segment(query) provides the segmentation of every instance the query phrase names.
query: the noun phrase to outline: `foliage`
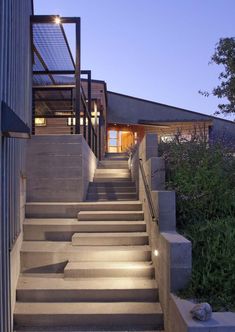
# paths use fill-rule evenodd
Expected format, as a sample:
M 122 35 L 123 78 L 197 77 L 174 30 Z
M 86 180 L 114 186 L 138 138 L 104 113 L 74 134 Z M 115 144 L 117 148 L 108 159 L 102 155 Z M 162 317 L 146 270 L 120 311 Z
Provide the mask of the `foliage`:
M 209 146 L 204 139 L 181 143 L 178 139 L 168 143 L 162 143 L 163 154 L 166 164 L 166 171 L 167 189 L 176 191 L 177 203 L 177 222 L 179 228 L 190 223 L 203 221 L 207 219 L 209 220 L 235 214 L 235 159 L 232 153 L 231 153 L 220 144 Z
M 228 103 L 222 103 L 218 105 L 219 110 L 214 113 L 217 114 L 235 114 L 235 38 L 234 37 L 230 38 L 221 38 L 216 45 L 215 51 L 211 58 L 211 62 L 209 63 L 214 63 L 218 65 L 222 65 L 225 69 L 219 75 L 218 79 L 220 80 L 220 84 L 212 90 L 212 95 L 213 95 L 219 98 L 227 98 Z M 198 92 L 208 97 L 211 93 L 200 91 Z
M 193 249 L 193 263 L 192 278 L 189 287 L 179 294 L 184 296 L 202 301 L 206 301 L 212 304 L 213 310 L 235 310 L 235 196 L 235 160 L 234 153 L 226 148 L 221 144 L 209 146 L 204 138 L 196 138 L 192 141 L 183 141 L 177 136 L 174 141 L 160 144 L 160 149 L 163 157 L 166 163 L 166 170 L 167 188 L 176 191 L 177 206 L 177 225 L 179 232 L 192 241 Z
M 224 311 L 231 310 L 235 311 L 235 225 L 235 217 L 225 217 L 227 218 L 216 219 L 208 221 L 204 221 L 203 224 L 199 223 L 195 223 L 187 226 L 183 231 L 183 235 L 192 241 L 193 247 L 193 260 L 192 279 L 187 289 L 180 292 L 181 296 L 189 298 L 196 298 L 201 302 L 208 302 L 211 304 L 214 311 Z

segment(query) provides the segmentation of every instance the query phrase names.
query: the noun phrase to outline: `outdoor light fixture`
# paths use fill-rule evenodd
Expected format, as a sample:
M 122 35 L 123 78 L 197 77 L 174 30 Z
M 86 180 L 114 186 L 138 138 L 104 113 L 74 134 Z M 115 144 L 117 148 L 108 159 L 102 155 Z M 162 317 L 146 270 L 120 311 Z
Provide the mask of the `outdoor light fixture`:
M 67 120 L 67 125 L 70 126 L 75 126 L 76 124 L 76 118 L 71 118 L 70 116 Z
M 40 126 L 38 127 L 42 126 L 46 126 L 46 119 L 44 118 L 35 118 L 35 126 Z
M 159 251 L 158 250 L 154 250 L 154 255 L 157 256 L 159 255 Z
M 55 17 L 55 22 L 56 24 L 60 24 L 61 22 L 61 21 L 60 17 L 56 16 L 58 17 Z

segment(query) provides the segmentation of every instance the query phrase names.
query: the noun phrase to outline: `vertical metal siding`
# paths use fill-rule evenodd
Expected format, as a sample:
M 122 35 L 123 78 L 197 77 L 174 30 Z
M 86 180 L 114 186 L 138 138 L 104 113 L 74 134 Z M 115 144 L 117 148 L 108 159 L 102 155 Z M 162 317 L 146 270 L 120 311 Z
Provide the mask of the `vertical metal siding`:
M 1 102 L 4 101 L 23 121 L 29 125 L 31 124 L 31 56 L 30 33 L 30 16 L 32 13 L 32 4 L 31 0 L 0 0 L 0 113 L 1 111 Z M 25 146 L 26 142 L 22 140 L 4 137 L 0 136 L 0 154 L 1 158 L 0 167 L 0 207 L 1 211 L 0 218 L 0 310 L 0 332 L 11 332 L 10 294 L 10 251 L 20 231 L 20 177 L 25 168 Z

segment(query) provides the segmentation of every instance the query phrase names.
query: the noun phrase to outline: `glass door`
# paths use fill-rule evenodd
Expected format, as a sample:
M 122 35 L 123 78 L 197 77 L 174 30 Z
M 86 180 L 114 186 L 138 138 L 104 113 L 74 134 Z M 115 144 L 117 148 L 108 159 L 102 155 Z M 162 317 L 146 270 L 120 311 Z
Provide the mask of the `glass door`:
M 108 152 L 113 153 L 118 153 L 127 151 L 128 148 L 133 145 L 135 141 L 134 137 L 134 133 L 130 131 L 118 130 L 108 130 Z

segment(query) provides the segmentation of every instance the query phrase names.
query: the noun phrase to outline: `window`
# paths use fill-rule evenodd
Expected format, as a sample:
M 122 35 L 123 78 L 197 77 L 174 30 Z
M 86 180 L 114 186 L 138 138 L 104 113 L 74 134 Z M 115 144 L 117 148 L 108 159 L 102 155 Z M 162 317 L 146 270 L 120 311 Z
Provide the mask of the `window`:
M 46 126 L 46 119 L 44 118 L 35 118 L 35 126 L 37 127 Z

